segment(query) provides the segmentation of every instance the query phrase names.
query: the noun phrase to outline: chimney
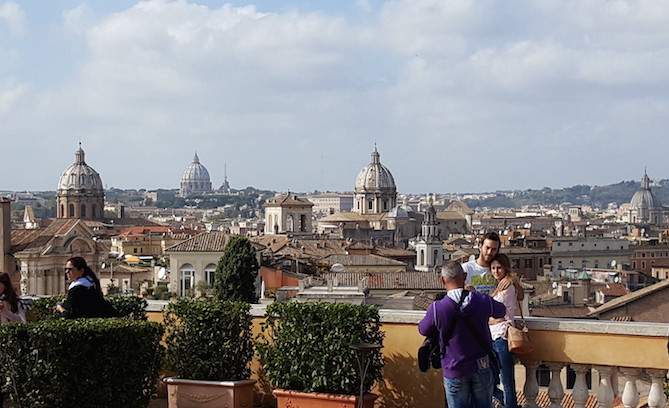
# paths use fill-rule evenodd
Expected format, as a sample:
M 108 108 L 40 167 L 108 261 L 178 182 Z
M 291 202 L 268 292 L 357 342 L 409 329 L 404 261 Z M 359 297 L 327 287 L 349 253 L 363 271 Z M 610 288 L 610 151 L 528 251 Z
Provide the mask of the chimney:
M 11 239 L 11 225 L 10 221 L 11 207 L 11 200 L 6 197 L 0 197 L 0 245 L 2 246 L 2 250 L 0 253 L 0 272 L 6 272 L 11 274 L 14 271 L 10 263 L 12 258 L 10 253 Z

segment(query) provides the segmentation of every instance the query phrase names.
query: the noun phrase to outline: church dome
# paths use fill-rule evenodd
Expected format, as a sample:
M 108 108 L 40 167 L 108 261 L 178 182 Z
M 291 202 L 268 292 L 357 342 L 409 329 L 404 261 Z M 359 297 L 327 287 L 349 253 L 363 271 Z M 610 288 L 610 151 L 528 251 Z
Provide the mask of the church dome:
M 648 177 L 645 172 L 641 182 L 641 187 L 633 196 L 630 203 L 630 209 L 653 209 L 661 206 L 660 202 L 652 192 L 650 188 L 650 182 Z
M 180 190 L 181 197 L 191 194 L 203 193 L 212 191 L 212 187 L 209 173 L 205 166 L 200 163 L 197 153 L 195 153 L 192 163 L 187 167 L 182 176 Z
M 186 169 L 183 174 L 182 178 L 182 182 L 210 182 L 210 176 L 208 171 L 205 166 L 200 163 L 197 153 L 195 153 L 193 161 Z
M 360 171 L 356 179 L 355 186 L 355 191 L 358 192 L 385 191 L 396 191 L 396 187 L 394 179 L 389 169 L 380 163 L 380 155 L 375 146 L 375 148 L 371 156 L 372 161 Z
M 75 153 L 75 163 L 66 169 L 61 175 L 58 182 L 58 190 L 92 190 L 103 191 L 103 184 L 100 175 L 91 167 L 85 163 L 85 154 L 80 144 L 79 148 Z

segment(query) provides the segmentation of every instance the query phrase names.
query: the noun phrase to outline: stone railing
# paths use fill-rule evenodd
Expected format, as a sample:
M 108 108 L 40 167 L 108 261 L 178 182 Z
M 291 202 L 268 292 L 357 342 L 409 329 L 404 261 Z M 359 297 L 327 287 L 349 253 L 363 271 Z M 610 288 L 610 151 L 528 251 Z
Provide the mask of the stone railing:
M 585 407 L 591 395 L 586 382 L 586 374 L 593 368 L 592 389 L 600 407 L 611 407 L 618 395 L 625 407 L 637 407 L 642 396 L 650 407 L 665 407 L 667 402 L 663 387 L 669 365 L 667 349 L 667 335 L 669 326 L 664 324 L 580 320 L 530 318 L 526 320 L 536 348 L 531 354 L 519 356 L 518 361 L 525 367 L 523 393 L 527 401 L 524 407 L 537 407 L 536 399 L 540 389 L 537 379 L 537 369 L 542 362 L 550 371 L 550 381 L 547 391 L 551 407 L 560 407 L 565 393 L 563 370 L 567 365 L 576 373 L 572 392 L 575 408 Z M 643 389 L 637 386 L 643 382 Z
M 667 345 L 668 324 L 539 318 L 526 318 L 535 348 L 533 352 L 519 357 L 516 367 L 516 383 L 526 400 L 524 407 L 561 407 L 566 394 L 570 394 L 575 407 L 591 406 L 595 397 L 600 407 L 610 407 L 621 401 L 625 407 L 637 407 L 641 399 L 651 407 L 666 407 L 662 384 L 669 368 Z M 423 340 L 417 330 L 417 324 L 426 313 L 422 311 L 381 310 L 381 317 L 385 334 L 383 353 L 385 361 L 383 380 L 372 391 L 380 395 L 377 405 L 386 408 L 414 407 L 443 408 L 443 380 L 438 369 L 423 374 L 417 369 L 416 352 Z M 254 332 L 258 331 L 265 309 L 263 305 L 253 305 L 252 312 L 254 318 Z M 547 367 L 550 372 L 550 382 L 540 387 L 536 373 L 540 366 Z M 156 302 L 149 307 L 149 320 L 161 321 L 162 304 Z M 571 391 L 567 390 L 566 372 L 568 367 L 575 371 L 575 380 Z M 257 393 L 271 396 L 271 387 L 261 380 Z M 588 371 L 591 375 L 592 388 L 588 390 L 586 378 Z M 253 372 L 259 372 L 259 363 L 254 361 Z

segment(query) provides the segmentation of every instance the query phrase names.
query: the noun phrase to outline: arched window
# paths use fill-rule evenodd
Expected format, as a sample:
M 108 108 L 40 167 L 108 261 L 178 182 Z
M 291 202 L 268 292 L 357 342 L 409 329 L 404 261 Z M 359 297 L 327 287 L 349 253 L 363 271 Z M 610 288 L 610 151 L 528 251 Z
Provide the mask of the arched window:
M 59 217 L 64 218 L 66 214 L 65 213 L 65 208 L 63 204 L 60 205 Z
M 205 268 L 204 273 L 205 271 L 205 279 L 212 288 L 214 287 L 215 277 L 215 272 L 217 267 L 218 266 L 212 263 L 213 264 L 208 264 Z
M 422 248 L 419 253 L 419 257 L 418 262 L 419 265 L 424 265 L 424 251 Z
M 435 249 L 433 255 L 433 265 L 436 266 L 437 266 L 439 261 L 438 258 L 438 250 Z
M 74 204 L 70 203 L 72 204 L 69 204 L 69 212 L 68 217 L 74 217 L 75 209 Z
M 92 212 L 92 217 L 95 218 L 97 217 L 96 207 L 95 203 L 91 208 Z
M 86 207 L 85 205 L 81 205 L 81 210 L 80 217 L 82 217 L 82 218 L 86 217 Z
M 185 264 L 180 267 L 179 272 L 180 279 L 179 284 L 179 292 L 180 296 L 186 296 L 188 289 L 193 288 L 195 270 L 191 264 Z

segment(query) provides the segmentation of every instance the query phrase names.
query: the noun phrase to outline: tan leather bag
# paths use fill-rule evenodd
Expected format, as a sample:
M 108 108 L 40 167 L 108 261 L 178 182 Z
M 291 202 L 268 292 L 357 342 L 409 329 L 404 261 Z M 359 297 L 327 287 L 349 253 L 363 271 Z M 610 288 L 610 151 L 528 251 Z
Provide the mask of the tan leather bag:
M 516 327 L 511 326 L 513 325 L 508 325 L 507 330 L 507 338 L 509 351 L 515 354 L 526 354 L 532 352 L 533 350 L 532 342 L 530 337 L 528 328 L 526 327 L 520 303 L 518 302 L 521 314 L 521 319 L 515 321 Z

